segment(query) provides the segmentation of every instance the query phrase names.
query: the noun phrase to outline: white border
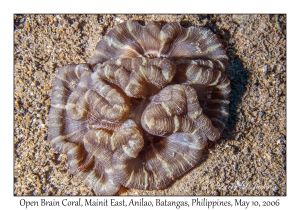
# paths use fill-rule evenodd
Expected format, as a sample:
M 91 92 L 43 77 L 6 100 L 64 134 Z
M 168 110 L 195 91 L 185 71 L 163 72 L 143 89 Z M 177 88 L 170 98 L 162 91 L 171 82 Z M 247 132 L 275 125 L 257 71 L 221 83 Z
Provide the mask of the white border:
M 252 201 L 275 200 L 279 198 L 281 203 L 280 208 L 285 207 L 294 207 L 298 206 L 298 198 L 300 186 L 297 176 L 300 172 L 299 167 L 299 144 L 297 128 L 298 129 L 299 106 L 298 99 L 300 94 L 297 86 L 299 78 L 298 52 L 299 46 L 299 17 L 296 4 L 286 1 L 280 1 L 276 0 L 270 1 L 257 0 L 245 1 L 238 0 L 230 1 L 219 0 L 209 1 L 191 0 L 175 1 L 170 2 L 159 0 L 143 1 L 139 0 L 131 1 L 79 1 L 75 0 L 71 1 L 51 0 L 53 1 L 23 0 L 17 0 L 15 1 L 1 1 L 0 5 L 1 37 L 1 81 L 0 85 L 1 95 L 0 120 L 1 138 L 1 157 L 0 161 L 1 167 L 0 184 L 1 188 L 0 193 L 1 198 L 0 205 L 2 209 L 25 209 L 25 207 L 21 207 L 19 203 L 21 199 L 33 200 L 50 199 L 49 197 L 19 197 L 13 196 L 13 86 L 13 13 L 101 13 L 105 14 L 110 13 L 161 13 L 165 14 L 172 13 L 178 14 L 187 13 L 210 13 L 214 14 L 223 13 L 236 13 L 240 14 L 249 13 L 287 13 L 287 27 L 288 35 L 287 60 L 288 64 L 287 81 L 288 95 L 287 120 L 287 158 L 288 162 L 287 167 L 287 197 L 206 197 L 210 200 L 216 199 L 228 200 L 241 199 Z M 170 200 L 190 200 L 195 197 L 166 197 Z M 120 199 L 134 199 L 138 200 L 141 197 L 121 197 Z M 154 200 L 160 197 L 144 197 L 149 200 Z M 73 207 L 54 207 L 61 209 L 73 209 Z M 56 200 L 61 200 L 67 197 L 55 197 Z M 169 207 L 162 207 L 157 209 L 167 208 L 172 209 Z M 77 199 L 77 197 L 67 198 L 70 199 Z M 104 207 L 92 207 L 95 208 L 106 208 Z M 108 199 L 116 197 L 105 197 Z

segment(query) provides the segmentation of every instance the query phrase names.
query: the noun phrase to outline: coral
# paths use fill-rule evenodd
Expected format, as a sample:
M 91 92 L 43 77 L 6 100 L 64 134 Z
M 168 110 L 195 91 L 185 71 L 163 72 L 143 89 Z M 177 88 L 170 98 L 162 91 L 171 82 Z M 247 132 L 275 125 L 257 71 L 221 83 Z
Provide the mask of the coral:
M 112 195 L 118 192 L 121 185 L 129 188 L 146 189 L 151 190 L 162 189 L 194 167 L 199 161 L 208 141 L 216 141 L 223 132 L 228 115 L 230 83 L 224 72 L 228 60 L 221 44 L 213 33 L 207 29 L 194 27 L 184 28 L 178 23 L 164 23 L 151 22 L 144 26 L 136 21 L 128 21 L 117 26 L 113 29 L 97 44 L 95 53 L 87 64 L 68 65 L 59 70 L 53 84 L 49 117 L 49 139 L 52 145 L 58 152 L 67 154 L 70 172 L 79 177 L 99 195 Z

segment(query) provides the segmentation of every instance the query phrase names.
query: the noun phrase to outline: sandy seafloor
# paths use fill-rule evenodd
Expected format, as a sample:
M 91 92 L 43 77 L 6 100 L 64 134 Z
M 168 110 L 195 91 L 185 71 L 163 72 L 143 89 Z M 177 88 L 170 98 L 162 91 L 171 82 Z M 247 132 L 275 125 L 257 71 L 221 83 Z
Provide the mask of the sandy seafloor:
M 229 63 L 226 73 L 231 81 L 230 115 L 226 129 L 218 142 L 207 149 L 203 158 L 197 166 L 164 190 L 149 191 L 121 188 L 118 195 L 231 195 L 239 196 L 244 195 L 286 195 L 286 40 L 286 15 L 157 15 L 14 15 L 14 195 L 96 195 L 91 188 L 86 187 L 84 183 L 68 172 L 66 154 L 57 154 L 47 141 L 48 129 L 47 125 L 52 81 L 57 70 L 66 64 L 77 63 L 86 63 L 93 53 L 96 45 L 109 30 L 117 24 L 124 21 L 133 19 L 147 22 L 152 20 L 169 22 L 178 21 L 184 26 L 203 26 L 210 29 L 220 37 L 229 58 Z

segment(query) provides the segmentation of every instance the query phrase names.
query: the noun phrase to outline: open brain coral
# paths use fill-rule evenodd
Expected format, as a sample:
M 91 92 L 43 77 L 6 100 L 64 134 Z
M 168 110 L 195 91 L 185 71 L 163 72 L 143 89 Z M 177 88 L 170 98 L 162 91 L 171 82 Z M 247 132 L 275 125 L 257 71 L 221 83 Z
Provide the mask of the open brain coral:
M 97 44 L 95 54 L 87 64 L 71 65 L 66 66 L 59 70 L 54 81 L 51 99 L 51 107 L 49 117 L 49 139 L 52 145 L 59 153 L 67 153 L 70 172 L 79 177 L 99 195 L 112 195 L 118 192 L 121 185 L 130 188 L 154 190 L 164 188 L 177 178 L 183 175 L 197 164 L 208 141 L 216 141 L 223 131 L 228 117 L 230 83 L 224 72 L 228 59 L 217 37 L 210 31 L 204 28 L 194 27 L 184 28 L 178 23 L 164 23 L 151 22 L 144 26 L 136 21 L 129 21 L 116 26 Z

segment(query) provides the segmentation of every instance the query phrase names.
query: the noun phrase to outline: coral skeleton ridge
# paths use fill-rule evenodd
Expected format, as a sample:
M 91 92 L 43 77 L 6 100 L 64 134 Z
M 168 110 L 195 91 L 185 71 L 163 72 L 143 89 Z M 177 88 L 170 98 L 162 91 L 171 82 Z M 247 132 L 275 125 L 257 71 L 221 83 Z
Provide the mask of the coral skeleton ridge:
M 195 27 L 184 28 L 178 23 L 164 23 L 153 22 L 143 25 L 136 21 L 128 21 L 118 25 L 110 31 L 97 45 L 94 55 L 87 64 L 68 65 L 59 70 L 53 83 L 49 121 L 49 132 L 48 139 L 57 152 L 67 154 L 70 172 L 81 179 L 99 195 L 112 195 L 117 193 L 122 185 L 128 188 L 151 190 L 164 189 L 195 166 L 199 161 L 208 142 L 218 140 L 224 129 L 228 116 L 230 82 L 224 72 L 228 58 L 215 34 L 205 28 Z

